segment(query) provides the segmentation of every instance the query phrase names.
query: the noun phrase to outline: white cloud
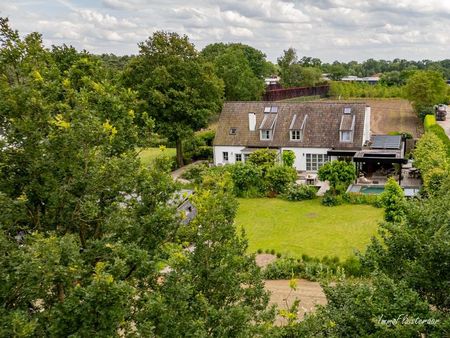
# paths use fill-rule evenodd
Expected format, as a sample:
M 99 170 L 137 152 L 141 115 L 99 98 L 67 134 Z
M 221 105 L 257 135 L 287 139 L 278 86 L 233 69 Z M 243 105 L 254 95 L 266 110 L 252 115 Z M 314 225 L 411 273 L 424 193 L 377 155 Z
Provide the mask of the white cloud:
M 85 48 L 95 53 L 108 52 L 128 54 L 137 52 L 137 43 L 143 41 L 156 30 L 174 31 L 188 35 L 199 49 L 212 42 L 243 42 L 260 49 L 273 61 L 291 46 L 297 49 L 300 55 L 319 57 L 326 61 L 374 58 L 392 59 L 397 57 L 413 59 L 424 59 L 449 58 L 447 46 L 450 42 L 450 38 L 447 33 L 450 29 L 450 1 L 436 0 L 248 0 L 192 0 L 188 2 L 180 0 L 94 0 L 87 5 L 87 1 L 67 0 L 58 0 L 54 2 L 33 2 L 26 0 L 18 0 L 13 3 L 0 3 L 0 15 L 9 15 L 12 25 L 24 34 L 33 31 L 41 32 L 46 42 L 71 44 L 78 48 Z

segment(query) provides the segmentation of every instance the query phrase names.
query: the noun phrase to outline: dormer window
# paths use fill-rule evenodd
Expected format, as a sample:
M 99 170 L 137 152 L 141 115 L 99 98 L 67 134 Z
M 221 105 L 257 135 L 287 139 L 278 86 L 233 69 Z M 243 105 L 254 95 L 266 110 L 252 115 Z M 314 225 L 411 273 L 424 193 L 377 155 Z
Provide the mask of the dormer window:
M 260 130 L 261 134 L 260 136 L 261 140 L 271 140 L 272 138 L 272 131 L 270 130 Z
M 351 114 L 352 110 L 351 107 L 345 107 L 344 110 L 344 114 Z
M 278 111 L 278 107 L 276 106 L 266 106 L 264 109 L 264 113 L 277 113 Z
M 229 133 L 231 135 L 236 135 L 237 128 L 230 128 Z
M 289 128 L 290 137 L 290 141 L 302 141 L 303 139 L 304 132 L 306 123 L 308 116 L 309 115 L 306 115 L 302 118 L 297 116 L 297 114 L 294 114 L 294 115 Z
M 272 140 L 274 132 L 278 114 L 275 112 L 266 112 L 267 108 L 274 108 L 272 107 L 266 107 L 265 110 L 264 117 L 259 127 L 260 133 L 260 140 Z
M 350 114 L 346 114 L 344 113 L 341 118 L 340 128 L 339 130 L 340 142 L 345 143 L 349 143 L 353 142 L 355 123 L 355 115 Z
M 291 130 L 290 132 L 291 136 L 292 137 L 290 137 L 292 141 L 300 141 L 302 138 L 302 131 L 300 130 Z
M 351 142 L 352 140 L 352 132 L 350 131 L 341 131 L 340 134 L 341 132 L 340 138 L 340 142 Z

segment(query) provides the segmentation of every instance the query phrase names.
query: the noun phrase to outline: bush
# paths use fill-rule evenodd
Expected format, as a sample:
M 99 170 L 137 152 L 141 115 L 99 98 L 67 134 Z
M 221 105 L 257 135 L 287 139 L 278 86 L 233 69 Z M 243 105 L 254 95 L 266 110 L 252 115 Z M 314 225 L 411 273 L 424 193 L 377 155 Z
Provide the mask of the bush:
M 447 157 L 447 159 L 450 159 L 450 140 L 448 136 L 445 132 L 445 131 L 440 125 L 436 124 L 435 125 L 431 125 L 428 129 L 428 131 L 434 133 L 443 143 L 444 144 Z
M 258 149 L 250 154 L 248 161 L 249 162 L 259 167 L 263 170 L 263 174 L 265 174 L 265 171 L 270 167 L 274 166 L 276 161 L 277 156 L 277 152 L 275 150 L 267 149 Z
M 264 182 L 262 176 L 262 169 L 258 167 L 251 163 L 236 163 L 236 164 L 229 166 L 229 168 L 234 184 L 234 191 L 236 196 L 241 197 L 258 197 L 262 196 L 265 190 L 264 186 Z
M 429 114 L 425 116 L 424 121 L 424 128 L 426 131 L 433 125 L 437 124 L 436 119 L 434 114 Z
M 358 193 L 354 193 L 350 192 L 351 193 L 346 193 L 342 195 L 343 202 L 350 204 L 354 204 L 359 205 L 361 204 L 370 205 L 377 207 L 382 207 L 379 195 L 374 195 Z
M 269 191 L 273 193 L 278 194 L 285 192 L 290 184 L 296 181 L 297 176 L 297 172 L 294 168 L 280 165 L 276 165 L 268 168 L 265 176 L 265 180 L 267 184 Z
M 257 251 L 258 254 L 262 254 L 263 252 L 263 251 L 260 247 Z
M 284 166 L 293 167 L 295 160 L 295 154 L 293 151 L 289 150 L 284 150 L 282 153 L 282 158 Z
M 329 258 L 328 256 L 321 259 L 317 258 L 311 258 L 305 255 L 309 259 L 295 259 L 291 257 L 278 259 L 267 266 L 263 272 L 266 279 L 278 279 L 303 278 L 314 281 L 320 279 L 338 279 L 347 276 L 363 276 L 363 271 L 359 259 L 355 257 L 350 257 L 340 264 L 338 257 Z
M 202 179 L 202 177 L 207 171 L 209 167 L 207 163 L 201 163 L 190 166 L 181 176 L 181 177 L 185 179 L 190 180 L 197 184 L 201 183 Z
M 294 183 L 289 185 L 285 192 L 283 193 L 282 198 L 283 198 L 290 201 L 297 201 L 308 200 L 316 198 L 316 195 L 317 191 L 316 187 L 308 185 L 298 185 Z
M 184 161 L 189 162 L 199 160 L 211 160 L 213 156 L 213 152 L 212 143 L 216 132 L 209 130 L 206 131 L 202 131 L 195 133 L 193 137 L 190 138 L 183 142 L 184 154 Z
M 355 167 L 353 163 L 344 161 L 334 160 L 335 161 L 328 162 L 319 168 L 318 173 L 318 178 L 322 181 L 329 180 L 330 188 L 329 192 L 335 195 L 341 193 L 345 192 L 348 186 L 356 177 Z
M 321 201 L 321 204 L 325 206 L 336 206 L 341 205 L 343 200 L 341 196 L 337 195 L 334 195 L 331 191 L 327 191 L 324 195 Z
M 342 263 L 342 266 L 347 275 L 353 276 L 355 277 L 359 277 L 363 275 L 363 271 L 361 262 L 360 261 L 357 257 L 353 256 L 352 256 L 348 258 Z

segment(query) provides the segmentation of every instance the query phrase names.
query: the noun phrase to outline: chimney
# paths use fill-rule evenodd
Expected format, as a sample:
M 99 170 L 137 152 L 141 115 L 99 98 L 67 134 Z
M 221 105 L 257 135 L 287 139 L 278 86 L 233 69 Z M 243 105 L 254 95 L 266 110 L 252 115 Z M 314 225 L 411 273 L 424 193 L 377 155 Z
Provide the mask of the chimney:
M 256 127 L 256 114 L 254 113 L 249 113 L 248 116 L 249 126 L 249 130 L 251 131 L 255 131 Z

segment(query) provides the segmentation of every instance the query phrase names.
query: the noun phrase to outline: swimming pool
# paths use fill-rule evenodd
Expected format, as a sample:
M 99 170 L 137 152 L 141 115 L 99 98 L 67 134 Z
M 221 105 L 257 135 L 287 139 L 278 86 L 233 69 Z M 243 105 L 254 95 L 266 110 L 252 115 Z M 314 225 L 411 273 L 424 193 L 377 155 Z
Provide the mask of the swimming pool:
M 381 194 L 384 190 L 384 185 L 370 185 L 356 184 L 352 184 L 348 187 L 347 192 L 361 193 L 364 194 L 371 194 L 376 195 Z M 420 189 L 420 187 L 401 187 L 404 191 L 406 197 L 411 197 L 415 196 L 419 193 Z

